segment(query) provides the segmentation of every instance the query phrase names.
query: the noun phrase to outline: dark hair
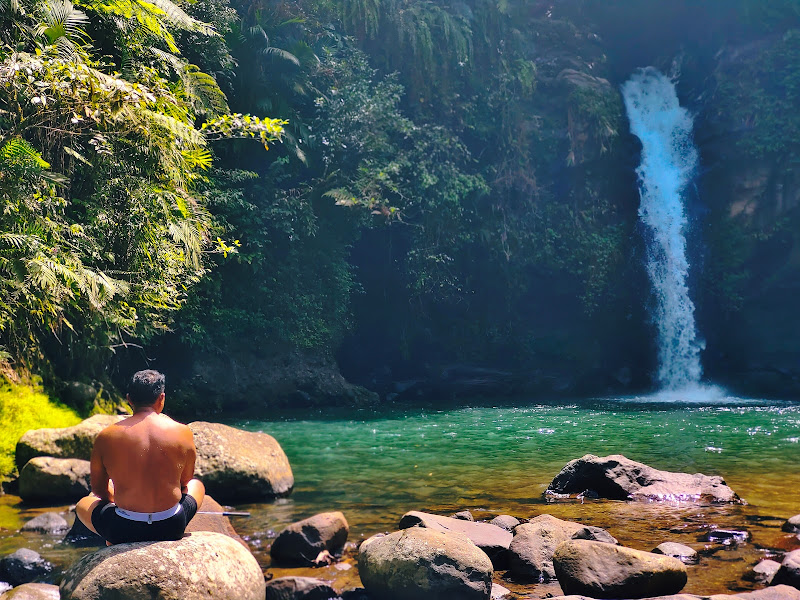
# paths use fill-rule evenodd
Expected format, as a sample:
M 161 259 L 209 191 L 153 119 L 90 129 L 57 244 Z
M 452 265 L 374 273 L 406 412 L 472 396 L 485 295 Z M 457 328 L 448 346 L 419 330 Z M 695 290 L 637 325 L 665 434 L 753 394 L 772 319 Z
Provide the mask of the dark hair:
M 165 376 L 160 372 L 153 370 L 143 370 L 135 373 L 132 377 L 129 386 L 128 393 L 131 404 L 135 407 L 145 407 L 152 406 L 165 389 Z

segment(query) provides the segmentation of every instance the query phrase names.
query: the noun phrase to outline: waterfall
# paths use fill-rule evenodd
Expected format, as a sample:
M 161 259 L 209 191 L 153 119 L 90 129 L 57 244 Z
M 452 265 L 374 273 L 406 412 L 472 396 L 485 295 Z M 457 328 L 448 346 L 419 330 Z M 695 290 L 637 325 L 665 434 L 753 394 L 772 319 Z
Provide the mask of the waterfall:
M 684 206 L 685 191 L 697 168 L 698 154 L 692 140 L 692 119 L 687 110 L 680 106 L 673 82 L 652 67 L 637 71 L 621 88 L 632 131 L 642 142 L 641 162 L 637 170 L 640 192 L 639 216 L 647 230 L 647 269 L 655 298 L 655 322 L 657 326 L 659 354 L 658 382 L 664 390 L 674 391 L 697 387 L 703 374 L 699 356 L 704 344 L 698 339 L 694 315 L 694 305 L 689 296 L 687 280 L 689 267 L 685 236 L 687 221 Z

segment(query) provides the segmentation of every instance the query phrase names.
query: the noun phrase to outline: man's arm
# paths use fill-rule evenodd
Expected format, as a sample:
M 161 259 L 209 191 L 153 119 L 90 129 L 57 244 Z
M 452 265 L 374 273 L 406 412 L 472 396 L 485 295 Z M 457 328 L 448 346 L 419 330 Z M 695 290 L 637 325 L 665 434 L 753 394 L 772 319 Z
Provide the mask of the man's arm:
M 102 434 L 96 438 L 91 455 L 90 468 L 91 489 L 93 494 L 102 499 L 112 501 L 109 490 L 109 475 L 103 463 L 103 447 L 106 443 Z
M 196 460 L 196 450 L 191 429 L 187 426 L 183 434 L 184 442 L 187 448 L 185 461 L 181 475 L 180 481 L 182 493 L 187 493 L 187 487 L 189 482 L 193 479 Z

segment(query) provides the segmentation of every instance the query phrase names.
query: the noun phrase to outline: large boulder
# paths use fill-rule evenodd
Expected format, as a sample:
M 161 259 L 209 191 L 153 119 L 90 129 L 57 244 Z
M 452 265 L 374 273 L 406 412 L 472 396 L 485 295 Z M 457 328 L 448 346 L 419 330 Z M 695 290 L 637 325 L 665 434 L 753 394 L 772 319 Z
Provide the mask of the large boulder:
M 50 456 L 58 458 L 76 458 L 89 461 L 94 442 L 97 436 L 104 428 L 126 417 L 118 415 L 95 415 L 74 426 L 63 428 L 47 428 L 28 431 L 21 438 L 17 444 L 15 459 L 19 470 L 31 459 L 38 456 Z
M 373 536 L 362 543 L 359 553 L 359 574 L 363 584 L 370 596 L 385 600 L 488 600 L 491 594 L 493 569 L 490 559 L 464 535 L 453 532 L 447 534 L 427 528 L 415 527 L 384 535 Z
M 268 582 L 266 586 L 266 600 L 329 600 L 339 598 L 339 594 L 327 583 L 320 579 L 310 577 L 292 576 L 286 576 L 274 579 Z
M 52 572 L 53 568 L 52 564 L 44 559 L 36 552 L 30 549 L 22 548 L 15 551 L 15 552 L 0 559 L 0 581 L 5 581 L 14 586 L 32 582 L 38 578 L 47 575 Z
M 487 554 L 496 568 L 501 568 L 507 564 L 507 552 L 514 534 L 499 526 L 488 523 L 476 522 L 415 511 L 411 511 L 403 515 L 399 523 L 399 530 L 417 526 L 436 530 L 445 533 L 457 532 L 467 536 L 475 545 Z
M 272 436 L 259 432 L 249 432 L 220 424 L 204 422 L 189 423 L 197 449 L 196 476 L 204 482 L 207 491 L 223 502 L 228 500 L 240 502 L 250 499 L 272 498 L 289 494 L 294 486 L 293 472 L 282 448 Z
M 335 556 L 341 554 L 349 533 L 349 526 L 343 514 L 337 511 L 319 514 L 304 520 L 290 524 L 277 536 L 272 545 L 270 551 L 272 558 L 277 562 L 290 565 L 311 565 L 315 564 L 320 553 L 325 551 Z
M 770 585 L 780 585 L 782 584 L 792 586 L 796 588 L 800 588 L 800 549 L 789 552 L 785 555 L 780 568 L 775 574 Z
M 240 544 L 226 535 L 210 532 L 195 532 L 177 541 L 132 543 L 115 545 L 85 556 L 67 570 L 63 575 L 60 587 L 62 600 L 153 600 L 265 600 L 265 584 L 262 572 L 253 555 Z
M 89 494 L 90 490 L 90 464 L 88 460 L 57 458 L 42 456 L 29 460 L 21 470 L 19 478 L 19 497 L 28 502 L 60 502 L 75 501 Z
M 644 598 L 679 593 L 687 581 L 687 570 L 683 563 L 674 558 L 595 541 L 583 540 L 570 540 L 559 545 L 553 556 L 553 563 L 558 581 L 565 594 L 581 594 L 596 598 Z
M 0 595 L 0 600 L 60 600 L 60 596 L 59 587 L 51 584 L 33 583 L 28 583 L 16 587 Z
M 602 457 L 588 454 L 567 464 L 549 485 L 546 494 L 574 494 L 591 490 L 603 498 L 622 500 L 673 501 L 699 500 L 720 503 L 737 503 L 742 502 L 738 495 L 726 485 L 722 477 L 699 474 L 676 473 L 658 470 L 647 465 L 633 461 L 621 455 L 613 455 Z
M 509 547 L 509 570 L 516 575 L 541 581 L 552 580 L 556 575 L 552 561 L 553 553 L 558 545 L 568 540 L 585 527 L 581 524 L 562 520 L 547 514 L 543 514 L 536 517 L 527 523 L 519 525 L 514 529 L 514 536 Z

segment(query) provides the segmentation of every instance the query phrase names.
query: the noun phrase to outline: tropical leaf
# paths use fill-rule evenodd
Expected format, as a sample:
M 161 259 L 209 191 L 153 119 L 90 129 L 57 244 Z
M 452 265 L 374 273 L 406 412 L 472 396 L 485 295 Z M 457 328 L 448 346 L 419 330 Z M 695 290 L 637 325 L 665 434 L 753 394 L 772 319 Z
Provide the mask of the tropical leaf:
M 38 170 L 50 168 L 50 164 L 43 160 L 40 153 L 33 148 L 28 142 L 20 138 L 16 138 L 6 141 L 0 148 L 0 167 L 7 166 L 11 164 L 15 164 L 24 167 Z

